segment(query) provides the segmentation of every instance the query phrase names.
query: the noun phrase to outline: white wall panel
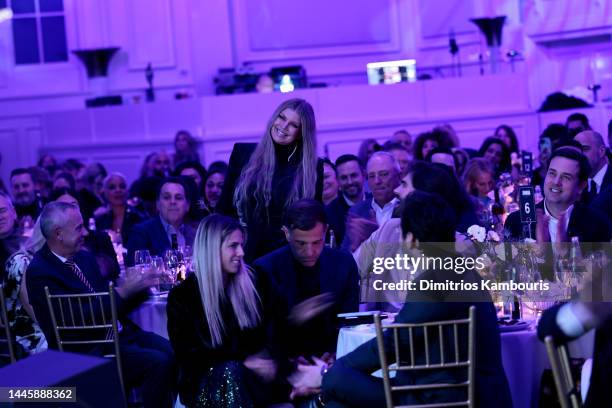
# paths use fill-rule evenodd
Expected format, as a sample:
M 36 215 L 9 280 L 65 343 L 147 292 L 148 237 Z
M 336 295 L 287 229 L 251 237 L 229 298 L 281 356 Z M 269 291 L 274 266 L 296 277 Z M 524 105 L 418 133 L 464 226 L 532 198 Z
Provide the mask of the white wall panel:
M 399 51 L 397 0 L 376 1 L 362 0 L 336 0 L 332 2 L 324 0 L 313 0 L 306 2 L 298 0 L 237 0 L 232 2 L 234 13 L 234 34 L 237 57 L 239 61 L 281 60 L 295 58 L 319 58 L 331 56 Z
M 126 50 L 129 54 L 129 66 L 131 70 L 135 68 L 144 69 L 150 61 L 154 67 L 172 68 L 176 66 L 175 51 L 176 39 L 171 0 L 130 0 L 127 4 L 127 18 L 129 22 L 129 32 Z

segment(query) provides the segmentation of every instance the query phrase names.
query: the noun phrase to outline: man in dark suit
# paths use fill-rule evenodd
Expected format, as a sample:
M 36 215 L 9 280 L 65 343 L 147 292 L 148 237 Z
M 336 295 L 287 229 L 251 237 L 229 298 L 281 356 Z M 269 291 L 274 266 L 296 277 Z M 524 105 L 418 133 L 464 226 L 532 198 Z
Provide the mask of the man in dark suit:
M 512 407 L 512 402 L 509 388 L 502 365 L 501 346 L 496 314 L 490 295 L 485 290 L 422 290 L 420 281 L 442 283 L 467 281 L 478 288 L 481 279 L 474 269 L 467 270 L 461 275 L 452 270 L 430 269 L 416 279 L 416 289 L 410 291 L 405 304 L 394 320 L 399 323 L 420 323 L 467 318 L 471 305 L 476 307 L 475 407 Z M 337 361 L 329 368 L 319 361 L 315 365 L 298 367 L 301 374 L 288 378 L 293 386 L 300 390 L 322 388 L 321 401 L 334 407 L 385 407 L 385 396 L 382 379 L 370 375 L 381 368 L 377 340 L 373 338 Z M 401 220 L 403 241 L 408 248 L 419 248 L 427 258 L 454 257 L 452 250 L 455 237 L 456 216 L 448 204 L 438 195 L 416 191 L 405 198 Z M 421 385 L 435 383 L 458 383 L 466 380 L 466 371 L 454 369 L 399 371 L 393 380 L 393 385 Z M 441 360 L 441 342 L 436 332 L 429 331 L 429 350 L 424 349 L 424 334 L 422 330 L 406 331 L 399 331 L 400 349 L 408 351 L 411 337 L 414 341 L 414 360 L 416 364 L 424 364 L 427 356 L 431 364 L 438 364 Z M 451 390 L 426 390 L 396 393 L 395 404 L 410 405 L 449 402 L 467 398 L 465 389 L 456 388 Z M 452 349 L 449 345 L 455 340 L 462 355 L 468 351 L 467 329 L 463 328 L 454 334 L 449 329 L 445 335 L 445 349 L 448 356 Z M 383 337 L 389 365 L 395 362 L 392 333 L 388 332 Z M 427 245 L 447 241 L 449 248 Z M 407 351 L 403 354 L 405 361 L 410 359 Z
M 337 173 L 337 177 L 341 194 L 329 204 L 325 208 L 330 229 L 334 231 L 336 242 L 342 244 L 345 234 L 345 227 L 347 215 L 351 207 L 365 199 L 364 188 L 364 172 L 360 161 L 357 156 L 350 154 L 339 156 L 335 163 Z
M 346 234 L 342 244 L 342 249 L 352 252 L 380 226 L 390 219 L 399 201 L 396 197 L 394 191 L 400 184 L 400 169 L 393 155 L 388 152 L 376 152 L 370 158 L 367 164 L 367 179 L 372 195 L 372 199 L 367 199 L 353 206 L 349 212 L 346 225 Z
M 134 226 L 127 244 L 128 254 L 125 261 L 127 265 L 134 265 L 134 255 L 136 250 L 149 250 L 152 256 L 163 256 L 165 250 L 172 248 L 174 240 L 179 248 L 193 245 L 195 234 L 194 229 L 184 222 L 189 209 L 189 199 L 184 182 L 181 178 L 170 177 L 162 181 L 157 196 L 157 206 L 159 215 L 138 225 Z
M 74 205 L 62 202 L 52 202 L 44 208 L 40 218 L 41 230 L 46 240 L 45 246 L 35 255 L 26 272 L 28 296 L 40 326 L 46 337 L 51 348 L 56 348 L 55 334 L 45 296 L 45 286 L 51 294 L 72 294 L 100 292 L 108 290 L 107 282 L 102 278 L 95 259 L 90 253 L 80 250 L 87 234 L 79 209 Z M 155 284 L 157 276 L 153 273 L 146 274 L 133 274 L 120 286 L 116 288 L 117 311 L 121 322 L 119 337 L 123 372 L 127 385 L 141 385 L 145 407 L 169 407 L 173 405 L 177 376 L 172 349 L 168 341 L 152 333 L 143 331 L 124 317 L 143 299 L 144 291 Z M 110 316 L 110 305 L 108 301 L 101 306 L 85 306 L 85 315 L 94 314 L 100 322 L 102 309 Z M 99 346 L 81 346 L 73 351 L 98 355 L 103 355 L 107 351 Z M 83 333 L 76 331 L 70 333 L 71 338 L 77 340 L 82 338 Z M 72 313 L 78 316 L 78 308 L 74 304 Z
M 517 239 L 531 237 L 540 242 L 567 242 L 572 236 L 577 236 L 581 242 L 609 242 L 612 236 L 612 228 L 606 215 L 579 202 L 580 195 L 586 186 L 590 170 L 589 162 L 584 155 L 570 148 L 559 148 L 552 153 L 544 184 L 544 200 L 535 208 L 538 215 L 537 222 L 530 225 L 530 234 L 526 234 L 520 221 L 520 215 L 518 211 L 509 215 L 504 226 L 512 238 Z
M 612 185 L 612 168 L 609 164 L 606 147 L 602 135 L 597 132 L 590 130 L 585 130 L 575 136 L 575 140 L 581 144 L 583 153 L 587 158 L 591 167 L 591 171 L 587 182 L 587 186 L 583 195 L 587 204 L 591 204 L 597 196 L 597 195 L 606 190 Z
M 338 331 L 336 314 L 341 313 L 354 312 L 358 311 L 359 293 L 357 266 L 350 255 L 335 249 L 325 248 L 325 235 L 327 228 L 324 207 L 318 201 L 304 199 L 296 202 L 288 209 L 283 229 L 289 244 L 255 261 L 254 266 L 257 272 L 257 278 L 266 281 L 267 289 L 263 299 L 271 311 L 272 334 L 273 349 L 285 358 L 320 356 L 326 353 L 335 353 Z
M 569 303 L 555 305 L 544 312 L 538 324 L 538 336 L 542 341 L 547 336 L 552 336 L 556 344 L 564 344 L 582 336 L 592 329 L 596 329 L 592 368 L 585 400 L 583 406 L 587 408 L 609 406 L 605 403 L 609 398 L 608 391 L 612 385 L 612 302 L 605 302 L 610 300 L 610 286 L 612 280 L 602 278 L 602 273 L 608 273 L 605 263 L 595 267 L 591 281 L 583 286 L 587 289 L 581 292 L 579 298 Z M 599 301 L 590 291 L 597 288 L 601 288 L 604 302 Z M 586 386 L 583 382 L 582 387 Z

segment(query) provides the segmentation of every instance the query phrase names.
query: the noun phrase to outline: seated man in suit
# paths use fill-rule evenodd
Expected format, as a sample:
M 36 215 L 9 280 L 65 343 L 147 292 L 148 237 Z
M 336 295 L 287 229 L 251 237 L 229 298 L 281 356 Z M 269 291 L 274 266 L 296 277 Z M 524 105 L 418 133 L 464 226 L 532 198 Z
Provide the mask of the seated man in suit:
M 394 320 L 399 323 L 420 323 L 467 318 L 471 305 L 476 307 L 475 407 L 512 407 L 511 397 L 501 358 L 501 344 L 495 308 L 487 291 L 481 290 L 421 290 L 421 281 L 441 283 L 454 282 L 468 282 L 478 287 L 481 279 L 476 270 L 468 269 L 462 274 L 438 267 L 423 272 L 416 280 L 415 288 L 406 299 L 406 303 Z M 322 392 L 317 399 L 329 407 L 385 407 L 385 396 L 382 379 L 370 375 L 380 368 L 377 339 L 372 339 L 338 360 L 330 367 L 319 361 L 310 366 L 298 366 L 298 374 L 289 378 L 297 394 L 320 388 Z M 407 248 L 419 248 L 427 258 L 456 257 L 452 251 L 457 217 L 451 207 L 438 195 L 416 191 L 407 196 L 404 202 L 401 219 L 402 237 Z M 445 368 L 444 370 L 399 371 L 392 385 L 415 385 L 435 383 L 458 383 L 466 380 L 466 371 Z M 468 397 L 464 388 L 450 390 L 425 390 L 402 393 L 393 402 L 402 405 L 430 404 L 455 401 Z M 404 358 L 409 359 L 410 336 L 414 336 L 414 355 L 416 364 L 425 364 L 424 334 L 422 330 L 416 330 L 410 333 L 400 330 L 399 339 Z M 428 356 L 432 365 L 441 362 L 440 338 L 430 330 Z M 383 337 L 389 365 L 394 363 L 393 334 L 388 332 Z M 459 330 L 457 341 L 460 353 L 466 353 L 468 345 L 467 330 Z M 446 352 L 450 352 L 449 344 L 453 342 L 454 334 L 449 330 L 445 336 Z M 448 248 L 427 244 L 448 242 Z
M 45 287 L 48 287 L 51 294 L 72 294 L 100 292 L 108 290 L 107 282 L 102 277 L 95 259 L 90 253 L 81 250 L 87 231 L 84 226 L 80 210 L 74 205 L 62 202 L 53 202 L 44 207 L 40 217 L 41 230 L 46 240 L 46 244 L 33 258 L 27 270 L 27 290 L 29 299 L 41 328 L 46 336 L 50 348 L 57 348 L 55 334 L 46 300 Z M 123 317 L 143 299 L 143 292 L 156 283 L 157 276 L 150 274 L 133 274 L 121 285 L 116 288 L 117 311 L 121 322 L 119 338 L 124 376 L 127 385 L 142 385 L 144 405 L 148 407 L 169 407 L 173 404 L 177 378 L 176 368 L 172 349 L 168 341 L 155 334 L 143 331 L 133 323 Z M 108 351 L 98 346 L 80 346 L 76 351 L 89 354 L 102 355 Z M 97 320 L 101 321 L 101 310 L 97 307 L 85 307 L 85 315 L 92 313 L 98 316 Z M 77 331 L 69 334 L 76 340 L 80 339 L 83 334 Z M 110 305 L 107 303 L 103 305 L 108 317 Z M 78 308 L 74 304 L 74 314 L 78 315 Z
M 257 280 L 265 280 L 266 292 L 263 296 L 267 309 L 271 311 L 272 334 L 273 350 L 278 351 L 280 359 L 317 356 L 321 356 L 326 353 L 335 354 L 338 331 L 336 314 L 357 311 L 359 298 L 357 267 L 351 255 L 338 250 L 325 247 L 324 239 L 327 228 L 324 208 L 322 204 L 314 200 L 302 199 L 293 204 L 287 211 L 283 229 L 289 244 L 257 260 L 254 264 Z
M 152 256 L 164 256 L 164 251 L 171 248 L 175 239 L 179 248 L 193 245 L 195 230 L 185 223 L 185 217 L 189 210 L 190 201 L 185 183 L 181 178 L 170 177 L 163 180 L 157 195 L 157 207 L 159 215 L 133 227 L 127 246 L 128 250 L 126 265 L 134 265 L 134 255 L 136 250 L 148 250 Z
M 609 220 L 606 215 L 579 202 L 582 191 L 585 189 L 590 172 L 590 166 L 586 156 L 570 148 L 563 147 L 555 150 L 552 154 L 544 182 L 544 200 L 536 206 L 537 222 L 531 224 L 530 236 L 540 242 L 567 242 L 572 236 L 577 236 L 581 242 L 609 242 L 612 236 L 612 231 Z M 524 233 L 520 218 L 519 211 L 509 214 L 504 227 L 514 239 L 526 238 L 530 234 Z
M 609 164 L 605 144 L 602 135 L 597 132 L 590 130 L 585 130 L 575 136 L 575 140 L 581 144 L 583 153 L 587 158 L 591 167 L 591 172 L 583 196 L 587 204 L 591 204 L 599 194 L 609 188 L 612 183 L 612 168 Z
M 610 280 L 602 279 L 602 273 L 608 273 L 609 264 L 604 263 L 595 268 L 592 281 L 583 286 L 588 289 L 581 292 L 579 298 L 574 300 L 570 303 L 558 304 L 544 311 L 538 325 L 538 335 L 541 340 L 548 336 L 552 336 L 556 344 L 564 344 L 582 336 L 592 329 L 596 328 L 592 368 L 587 392 L 583 404 L 584 408 L 607 406 L 608 393 L 612 383 L 612 302 L 606 302 L 594 301 L 595 297 L 591 292 L 590 288 L 599 288 L 603 289 L 603 300 L 610 300 Z M 583 397 L 585 384 L 581 383 Z M 607 282 L 607 286 L 601 285 L 602 281 Z
M 375 152 L 367 162 L 367 181 L 372 194 L 372 198 L 364 200 L 351 208 L 348 215 L 346 226 L 346 234 L 342 244 L 342 249 L 352 252 L 380 226 L 390 219 L 399 201 L 395 196 L 394 191 L 400 184 L 400 169 L 393 155 L 388 152 Z
M 351 207 L 365 199 L 364 188 L 364 172 L 360 161 L 357 156 L 350 154 L 339 156 L 335 163 L 337 174 L 338 183 L 340 188 L 340 195 L 325 207 L 330 229 L 334 231 L 336 241 L 341 244 L 344 238 L 346 221 L 347 215 Z

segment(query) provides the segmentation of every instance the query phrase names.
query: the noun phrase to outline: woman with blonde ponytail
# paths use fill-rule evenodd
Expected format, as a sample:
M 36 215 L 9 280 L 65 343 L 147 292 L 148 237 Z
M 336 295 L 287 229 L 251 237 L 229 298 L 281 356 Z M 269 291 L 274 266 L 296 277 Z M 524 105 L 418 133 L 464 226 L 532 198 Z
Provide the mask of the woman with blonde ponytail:
M 237 217 L 247 227 L 248 235 L 245 259 L 251 261 L 285 244 L 284 236 L 281 230 L 283 213 L 293 203 L 300 199 L 307 198 L 321 200 L 322 191 L 323 167 L 322 162 L 317 160 L 316 135 L 316 126 L 313 108 L 307 101 L 300 99 L 291 99 L 282 103 L 275 111 L 269 120 L 263 137 L 258 144 L 248 143 L 236 143 L 232 152 L 222 195 L 218 206 L 221 213 Z
M 250 268 L 243 262 L 245 231 L 236 219 L 214 214 L 203 219 L 198 228 L 194 243 L 195 272 L 169 293 L 167 307 L 169 337 L 181 370 L 180 399 L 188 407 L 231 408 L 261 406 L 268 396 L 265 385 L 273 380 L 276 374 L 276 364 L 267 355 L 264 349 L 266 343 L 265 330 L 262 323 L 262 305 L 255 286 Z

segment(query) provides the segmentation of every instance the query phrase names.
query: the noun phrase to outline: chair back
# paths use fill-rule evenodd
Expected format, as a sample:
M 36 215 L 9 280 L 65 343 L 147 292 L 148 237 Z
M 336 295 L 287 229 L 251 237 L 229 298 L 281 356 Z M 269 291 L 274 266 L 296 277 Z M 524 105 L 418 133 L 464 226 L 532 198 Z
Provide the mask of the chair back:
M 118 321 L 114 289 L 111 281 L 107 292 L 50 295 L 49 288 L 45 287 L 46 297 L 56 341 L 59 351 L 63 351 L 67 348 L 82 346 L 101 346 L 104 351 L 104 357 L 115 358 L 118 370 L 119 380 L 123 390 L 125 390 L 123 378 L 118 333 Z
M 580 393 L 578 391 L 573 379 L 571 369 L 569 354 L 566 344 L 555 345 L 552 336 L 545 336 L 545 342 L 546 348 L 552 370 L 554 380 L 561 408 L 578 408 L 582 406 Z
M 412 407 L 474 407 L 475 391 L 474 387 L 475 363 L 475 306 L 471 306 L 469 310 L 469 317 L 464 319 L 419 323 L 396 323 L 383 325 L 379 314 L 374 316 L 377 342 L 383 377 L 384 388 L 387 408 L 393 408 L 393 393 L 431 391 L 449 389 L 465 388 L 467 392 L 467 399 L 462 401 L 433 403 L 410 405 L 402 405 L 401 408 Z M 463 369 L 467 370 L 466 380 L 456 383 L 436 383 L 413 385 L 391 385 L 390 372 L 410 371 L 419 372 L 450 369 Z M 468 344 L 467 353 L 460 351 L 459 336 L 463 329 L 467 329 Z M 415 356 L 415 347 L 416 337 L 422 332 L 422 344 L 424 352 L 424 363 L 422 356 Z M 383 327 L 392 340 L 394 350 L 385 350 Z M 404 331 L 402 338 L 408 337 L 409 346 L 404 350 L 400 343 L 400 330 Z M 436 340 L 439 344 L 439 356 L 434 359 L 431 355 L 436 346 L 432 345 Z M 389 365 L 387 359 L 387 353 L 394 357 L 395 364 Z M 453 347 L 446 347 L 449 343 Z
M 0 359 L 8 361 L 13 364 L 16 360 L 14 339 L 9 324 L 4 293 L 4 286 L 0 284 Z

